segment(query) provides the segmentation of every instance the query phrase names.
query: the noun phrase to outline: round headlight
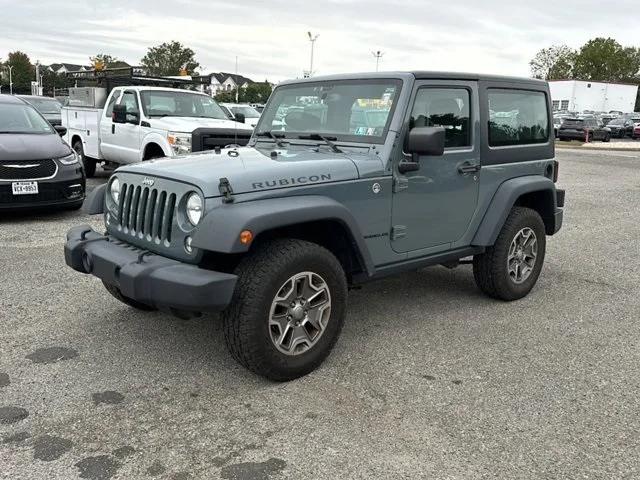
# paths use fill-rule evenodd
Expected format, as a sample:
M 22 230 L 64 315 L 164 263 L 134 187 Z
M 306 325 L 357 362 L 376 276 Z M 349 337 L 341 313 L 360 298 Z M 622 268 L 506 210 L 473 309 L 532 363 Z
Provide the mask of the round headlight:
M 110 185 L 110 194 L 113 200 L 116 204 L 119 202 L 120 188 L 120 183 L 118 179 L 119 178 L 113 178 Z
M 186 206 L 186 210 L 187 216 L 192 225 L 196 226 L 202 218 L 203 208 L 202 200 L 200 196 L 196 193 L 191 193 L 187 200 Z

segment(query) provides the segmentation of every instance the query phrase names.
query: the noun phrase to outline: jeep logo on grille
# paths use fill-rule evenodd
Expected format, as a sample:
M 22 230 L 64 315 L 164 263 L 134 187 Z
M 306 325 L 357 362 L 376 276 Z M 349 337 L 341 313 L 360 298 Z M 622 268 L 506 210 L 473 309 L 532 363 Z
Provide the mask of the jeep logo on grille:
M 142 181 L 142 184 L 150 187 L 154 185 L 155 181 L 153 179 L 146 177 L 144 177 Z

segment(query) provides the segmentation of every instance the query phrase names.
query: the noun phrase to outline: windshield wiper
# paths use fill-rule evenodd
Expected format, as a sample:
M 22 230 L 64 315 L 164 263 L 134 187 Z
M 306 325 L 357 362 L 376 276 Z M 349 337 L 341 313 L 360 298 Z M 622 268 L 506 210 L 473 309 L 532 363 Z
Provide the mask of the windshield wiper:
M 267 130 L 265 131 L 258 132 L 257 131 L 256 136 L 261 137 L 268 137 L 272 139 L 276 144 L 279 148 L 284 148 L 285 144 L 281 139 L 283 137 L 277 135 L 271 131 Z
M 317 140 L 321 140 L 325 142 L 331 149 L 335 153 L 343 153 L 341 149 L 337 147 L 337 145 L 332 142 L 338 139 L 335 137 L 327 137 L 317 133 L 313 133 L 308 135 L 299 135 L 298 138 L 300 139 Z

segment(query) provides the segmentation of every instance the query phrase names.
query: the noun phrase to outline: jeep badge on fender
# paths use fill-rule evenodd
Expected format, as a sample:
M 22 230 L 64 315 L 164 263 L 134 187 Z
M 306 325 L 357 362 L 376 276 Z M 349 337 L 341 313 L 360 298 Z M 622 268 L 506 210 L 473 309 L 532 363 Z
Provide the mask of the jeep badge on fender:
M 337 340 L 347 315 L 348 288 L 389 275 L 439 264 L 455 268 L 463 258 L 472 257 L 474 279 L 479 289 L 492 298 L 509 301 L 525 297 L 534 287 L 543 267 L 548 237 L 557 233 L 562 226 L 565 191 L 557 188 L 558 163 L 555 159 L 551 102 L 547 82 L 531 79 L 442 72 L 410 72 L 318 77 L 281 83 L 275 88 L 247 145 L 159 162 L 143 162 L 118 168 L 107 184 L 95 189 L 85 204 L 90 213 L 105 215 L 107 232 L 103 235 L 82 224 L 68 232 L 64 259 L 74 270 L 100 278 L 109 294 L 133 308 L 168 312 L 181 317 L 221 311 L 225 341 L 233 357 L 249 370 L 273 380 L 286 381 L 305 375 L 321 365 Z M 175 145 L 182 145 L 188 139 L 176 136 Z

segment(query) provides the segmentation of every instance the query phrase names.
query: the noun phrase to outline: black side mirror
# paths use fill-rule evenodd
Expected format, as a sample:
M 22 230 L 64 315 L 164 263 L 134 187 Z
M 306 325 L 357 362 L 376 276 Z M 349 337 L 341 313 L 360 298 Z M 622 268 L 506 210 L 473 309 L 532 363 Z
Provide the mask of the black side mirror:
M 245 119 L 246 119 L 244 114 L 240 113 L 236 113 L 235 116 L 235 121 L 241 123 L 245 123 Z
M 57 133 L 62 137 L 67 134 L 67 128 L 61 125 L 55 125 L 54 128 Z
M 113 123 L 118 123 L 122 124 L 126 123 L 126 118 L 127 114 L 126 109 L 126 105 L 122 104 L 113 105 L 112 118 Z
M 444 127 L 415 127 L 408 132 L 405 144 L 405 151 L 412 154 L 419 155 L 441 156 L 444 152 L 445 144 L 445 131 Z

